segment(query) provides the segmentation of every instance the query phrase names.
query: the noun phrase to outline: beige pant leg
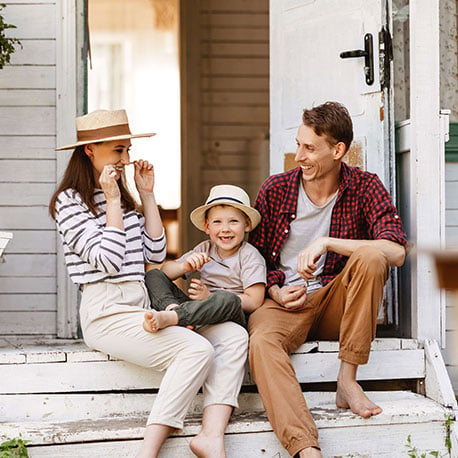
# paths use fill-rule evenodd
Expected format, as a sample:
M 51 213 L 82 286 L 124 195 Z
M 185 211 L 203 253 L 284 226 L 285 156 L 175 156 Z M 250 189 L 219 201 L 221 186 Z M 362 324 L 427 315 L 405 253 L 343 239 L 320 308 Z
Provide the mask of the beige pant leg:
M 91 294 L 86 296 L 87 288 L 84 292 L 81 311 L 83 332 L 85 340 L 89 346 L 120 359 L 145 367 L 160 371 L 166 371 L 148 420 L 148 424 L 159 424 L 181 429 L 188 409 L 197 392 L 204 382 L 212 366 L 214 350 L 210 343 L 204 338 L 196 333 L 184 328 L 176 326 L 164 329 L 157 333 L 146 332 L 142 326 L 145 311 L 142 307 L 126 304 L 130 301 L 141 304 L 140 297 L 134 297 L 137 293 L 141 296 L 140 290 L 134 292 L 133 296 L 128 301 L 126 288 L 101 283 L 99 288 L 91 287 Z M 103 306 L 99 300 L 101 295 L 110 298 Z
M 219 324 L 206 326 L 199 329 L 198 332 L 210 342 L 214 349 L 214 361 L 203 387 L 204 397 L 204 407 L 214 404 L 226 404 L 234 407 L 238 407 L 238 397 L 245 373 L 246 369 L 248 346 L 248 333 L 243 327 L 233 322 L 225 322 Z

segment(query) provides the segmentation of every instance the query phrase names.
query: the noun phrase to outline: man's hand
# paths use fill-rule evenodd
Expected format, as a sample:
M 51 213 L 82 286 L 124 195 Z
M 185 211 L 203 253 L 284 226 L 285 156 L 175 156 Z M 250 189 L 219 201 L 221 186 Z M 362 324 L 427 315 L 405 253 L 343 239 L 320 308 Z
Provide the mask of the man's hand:
M 327 252 L 327 237 L 320 237 L 315 240 L 305 249 L 299 253 L 298 258 L 298 272 L 301 277 L 307 281 L 312 279 L 317 268 L 316 264 L 320 257 Z
M 284 286 L 280 288 L 278 285 L 273 285 L 269 290 L 269 294 L 272 299 L 284 307 L 284 308 L 293 310 L 298 309 L 302 309 L 305 304 L 306 300 L 306 286 L 302 285 Z
M 188 289 L 188 296 L 193 300 L 203 300 L 207 299 L 210 295 L 211 294 L 207 287 L 203 284 L 201 280 L 197 279 L 192 279 L 190 285 Z
M 199 270 L 201 269 L 203 265 L 211 260 L 205 253 L 200 253 L 194 252 L 196 253 L 193 253 L 185 259 L 184 264 L 185 262 L 185 272 L 189 272 Z

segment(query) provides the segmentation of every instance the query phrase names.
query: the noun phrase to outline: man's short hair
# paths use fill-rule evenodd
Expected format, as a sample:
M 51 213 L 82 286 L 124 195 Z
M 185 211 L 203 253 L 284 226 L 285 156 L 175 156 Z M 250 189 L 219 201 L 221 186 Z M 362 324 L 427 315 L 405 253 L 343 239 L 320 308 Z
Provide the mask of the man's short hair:
M 312 128 L 317 135 L 321 136 L 325 136 L 328 143 L 332 146 L 340 142 L 344 142 L 347 152 L 353 139 L 353 129 L 351 117 L 346 107 L 338 102 L 327 102 L 311 109 L 304 109 L 302 119 L 304 125 Z

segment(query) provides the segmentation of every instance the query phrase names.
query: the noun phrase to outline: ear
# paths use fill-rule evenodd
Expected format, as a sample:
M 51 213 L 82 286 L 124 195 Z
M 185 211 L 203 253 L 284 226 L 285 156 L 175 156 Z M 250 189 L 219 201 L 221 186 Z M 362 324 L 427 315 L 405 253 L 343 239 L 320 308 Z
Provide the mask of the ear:
M 334 159 L 339 160 L 341 160 L 345 154 L 346 152 L 346 147 L 344 143 L 342 142 L 340 142 L 335 145 Z
M 89 144 L 84 145 L 84 151 L 87 156 L 91 159 L 93 159 L 94 155 L 94 145 L 93 143 L 89 143 Z
M 252 226 L 251 221 L 249 218 L 246 218 L 245 231 L 247 233 L 251 231 L 252 230 Z
M 205 223 L 204 230 L 207 235 L 209 235 L 210 232 L 209 229 L 208 221 L 206 219 Z

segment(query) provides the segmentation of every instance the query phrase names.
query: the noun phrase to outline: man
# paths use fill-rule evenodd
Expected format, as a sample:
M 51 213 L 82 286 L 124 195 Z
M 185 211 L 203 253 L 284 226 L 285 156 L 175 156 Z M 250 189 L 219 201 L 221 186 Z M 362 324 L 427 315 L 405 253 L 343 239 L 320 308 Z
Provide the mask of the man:
M 382 409 L 369 400 L 356 380 L 357 367 L 368 362 L 371 342 L 375 338 L 376 320 L 390 266 L 401 266 L 405 258 L 406 236 L 390 197 L 377 175 L 346 166 L 342 161 L 353 139 L 352 121 L 346 108 L 337 102 L 328 102 L 303 113 L 303 124 L 298 128 L 296 158 L 300 167 L 268 178 L 261 188 L 255 206 L 262 216 L 262 220 L 250 237 L 250 242 L 260 250 L 267 262 L 267 300 L 249 319 L 250 345 L 250 366 L 274 432 L 291 456 L 308 457 L 321 457 L 317 428 L 305 402 L 289 356 L 307 339 L 339 340 L 341 362 L 337 380 L 336 406 L 348 409 L 365 418 L 381 413 Z

